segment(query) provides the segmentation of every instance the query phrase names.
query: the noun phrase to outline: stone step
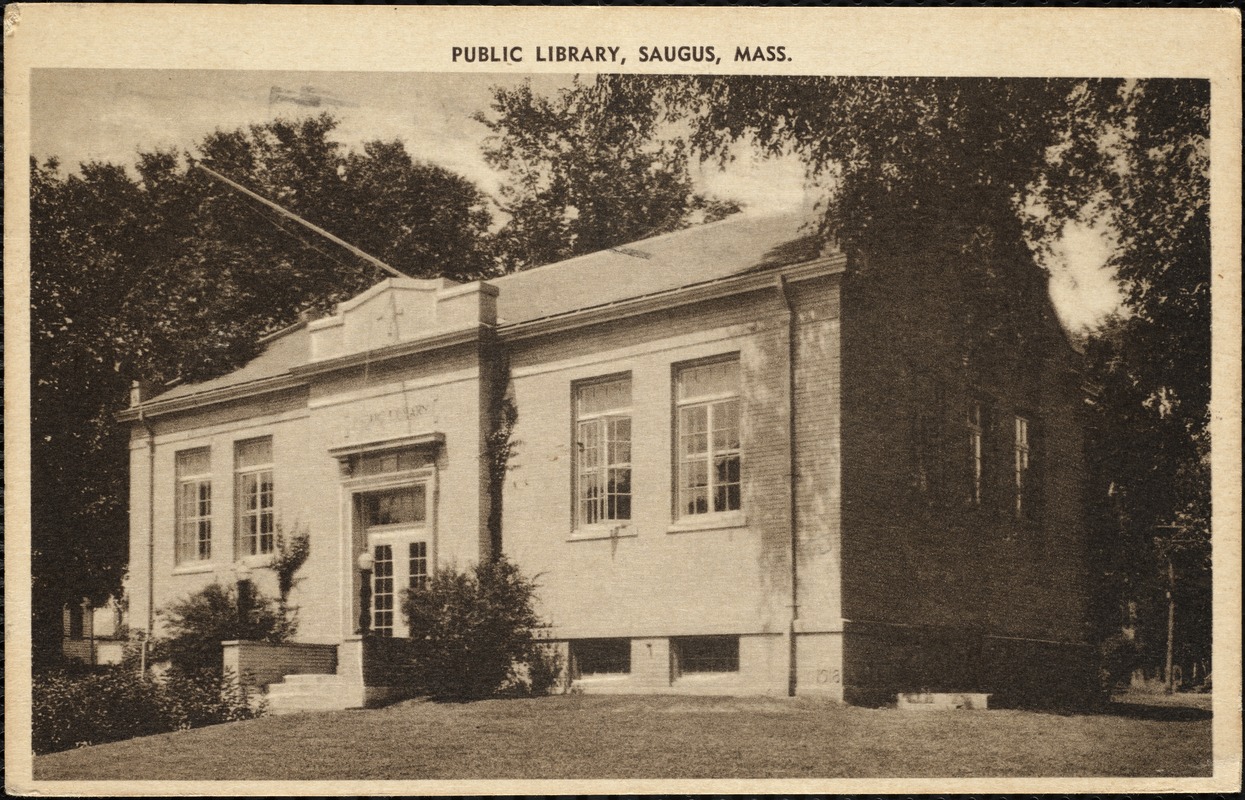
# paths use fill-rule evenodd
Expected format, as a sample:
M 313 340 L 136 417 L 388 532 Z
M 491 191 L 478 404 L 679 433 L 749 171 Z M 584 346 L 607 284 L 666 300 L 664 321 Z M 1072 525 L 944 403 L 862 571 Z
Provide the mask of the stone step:
M 358 708 L 364 706 L 364 690 L 360 681 L 336 674 L 320 673 L 300 673 L 285 676 L 283 681 L 269 685 L 267 694 L 268 712 L 273 715 L 306 711 L 340 710 L 350 708 Z
M 320 702 L 290 702 L 283 700 L 276 702 L 269 700 L 268 705 L 268 714 L 272 717 L 280 717 L 285 714 L 297 714 L 307 712 L 343 712 L 348 708 L 360 708 L 360 705 L 344 705 L 340 703 Z
M 335 698 L 348 696 L 352 694 L 358 694 L 358 690 L 352 693 L 351 688 L 346 686 L 334 687 L 330 689 L 319 689 L 308 686 L 294 686 L 275 684 L 269 687 L 267 695 L 269 698 L 276 697 L 290 698 L 299 697 L 316 697 Z
M 347 682 L 346 677 L 332 673 L 298 673 L 284 676 L 283 681 L 275 685 L 302 685 L 306 684 L 315 685 L 335 684 Z

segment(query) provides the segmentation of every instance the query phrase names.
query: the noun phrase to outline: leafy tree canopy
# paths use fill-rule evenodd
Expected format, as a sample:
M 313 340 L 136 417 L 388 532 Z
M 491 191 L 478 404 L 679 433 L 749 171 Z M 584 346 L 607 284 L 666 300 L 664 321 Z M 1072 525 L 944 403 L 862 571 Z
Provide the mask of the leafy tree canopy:
M 284 120 L 206 136 L 191 153 L 139 152 L 135 176 L 116 164 L 90 163 L 65 176 L 55 160 L 31 164 L 32 523 L 36 627 L 46 652 L 56 649 L 61 604 L 117 591 L 126 560 L 127 435 L 112 422 L 112 414 L 125 405 L 130 381 L 196 381 L 217 375 L 253 357 L 260 334 L 290 324 L 300 311 L 322 309 L 358 293 L 381 277 L 378 270 L 194 168 L 199 161 L 414 277 L 475 278 L 494 269 L 487 230 L 492 221 L 484 197 L 470 182 L 439 167 L 413 160 L 400 142 L 369 142 L 359 151 L 348 151 L 331 138 L 336 122 L 326 115 L 293 122 Z
M 529 84 L 495 88 L 491 116 L 480 112 L 474 116 L 494 133 L 483 150 L 487 163 L 504 174 L 499 206 L 511 217 L 498 233 L 498 249 L 507 268 L 522 269 L 608 248 L 685 227 L 694 220 L 714 221 L 740 209 L 732 202 L 712 199 L 695 191 L 689 171 L 689 150 L 682 138 L 663 135 L 661 107 L 650 93 L 631 91 L 632 77 L 606 74 L 589 83 L 580 81 L 550 97 L 534 94 Z

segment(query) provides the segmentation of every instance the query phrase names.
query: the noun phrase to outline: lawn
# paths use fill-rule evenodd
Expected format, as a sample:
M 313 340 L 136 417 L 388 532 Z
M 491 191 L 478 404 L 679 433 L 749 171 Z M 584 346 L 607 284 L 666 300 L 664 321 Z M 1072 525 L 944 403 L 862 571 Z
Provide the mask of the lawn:
M 1210 711 L 1184 707 L 1117 704 L 1106 714 L 1063 715 L 1010 710 L 932 712 L 846 707 L 815 699 L 719 698 L 657 696 L 564 696 L 529 700 L 501 700 L 455 705 L 413 701 L 377 710 L 307 713 L 240 722 L 51 754 L 34 760 L 36 780 L 398 779 L 852 778 L 1039 776 L 1207 776 L 1212 773 Z

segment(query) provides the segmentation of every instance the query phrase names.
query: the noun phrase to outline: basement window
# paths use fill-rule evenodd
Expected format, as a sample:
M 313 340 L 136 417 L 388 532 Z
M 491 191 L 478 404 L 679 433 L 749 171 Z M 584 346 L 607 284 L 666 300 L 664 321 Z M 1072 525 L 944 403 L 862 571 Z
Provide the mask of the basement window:
M 617 639 L 588 639 L 571 641 L 571 655 L 574 678 L 629 674 L 631 670 L 630 640 L 622 637 Z
M 683 637 L 672 640 L 676 677 L 691 674 L 716 673 L 731 673 L 739 671 L 739 636 L 696 636 L 694 637 Z

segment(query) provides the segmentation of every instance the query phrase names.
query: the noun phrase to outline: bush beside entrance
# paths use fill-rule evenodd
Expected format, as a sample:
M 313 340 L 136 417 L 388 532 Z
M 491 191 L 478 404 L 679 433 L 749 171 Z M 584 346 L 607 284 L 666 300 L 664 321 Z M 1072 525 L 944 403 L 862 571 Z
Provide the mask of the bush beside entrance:
M 438 569 L 424 588 L 408 590 L 402 607 L 410 626 L 409 657 L 400 673 L 414 691 L 441 700 L 476 700 L 508 692 L 548 694 L 561 670 L 556 657 L 534 634 L 541 624 L 534 610 L 536 585 L 503 555 L 495 559 L 483 561 L 462 572 L 449 568 Z

